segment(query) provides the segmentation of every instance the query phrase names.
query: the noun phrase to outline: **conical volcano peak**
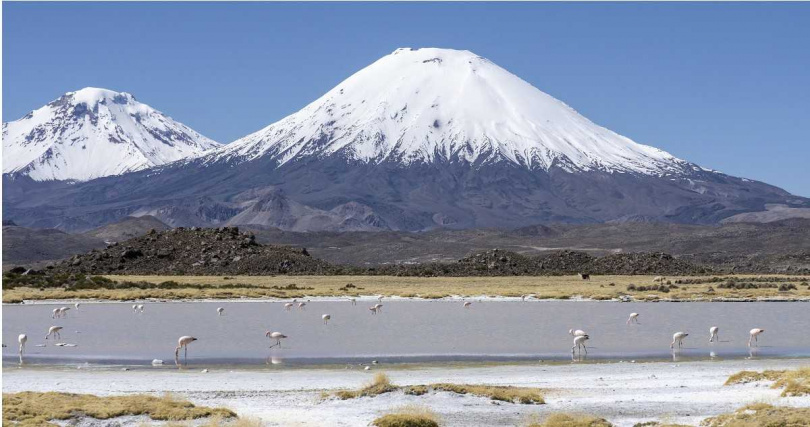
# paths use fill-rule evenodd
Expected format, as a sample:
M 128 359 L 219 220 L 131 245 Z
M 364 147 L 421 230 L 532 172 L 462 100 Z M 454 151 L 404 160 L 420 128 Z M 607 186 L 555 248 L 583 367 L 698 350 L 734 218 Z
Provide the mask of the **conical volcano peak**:
M 565 104 L 490 61 L 470 51 L 433 48 L 400 48 L 362 69 L 298 112 L 224 148 L 216 157 L 240 161 L 271 157 L 278 165 L 308 157 L 338 156 L 370 163 L 397 162 L 405 166 L 419 162 L 454 161 L 481 163 L 508 161 L 532 169 L 562 168 L 569 171 L 595 170 L 662 174 L 682 170 L 686 163 L 659 149 L 639 144 L 593 123 Z

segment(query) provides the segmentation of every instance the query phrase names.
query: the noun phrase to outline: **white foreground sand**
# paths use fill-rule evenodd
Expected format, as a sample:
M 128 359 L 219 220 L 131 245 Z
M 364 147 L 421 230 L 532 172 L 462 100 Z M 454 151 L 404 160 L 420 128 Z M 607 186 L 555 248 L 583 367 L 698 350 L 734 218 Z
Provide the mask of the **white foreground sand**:
M 164 368 L 123 371 L 118 368 L 82 369 L 59 367 L 17 367 L 7 365 L 3 371 L 3 392 L 32 391 L 58 391 L 104 395 L 110 394 L 171 392 L 202 405 L 229 407 L 243 416 L 262 418 L 266 425 L 301 426 L 366 426 L 376 417 L 397 406 L 415 404 L 430 407 L 450 426 L 521 426 L 532 418 L 555 412 L 575 412 L 599 415 L 620 426 L 630 426 L 639 421 L 658 420 L 696 425 L 704 417 L 732 411 L 748 403 L 757 402 L 795 406 L 810 406 L 810 397 L 782 398 L 765 383 L 722 386 L 728 376 L 740 370 L 784 369 L 810 365 L 808 359 L 767 359 L 763 360 L 621 363 L 518 364 L 468 366 L 440 365 L 412 367 L 375 366 L 372 370 L 350 369 L 283 368 L 269 366 L 265 368 L 223 369 L 211 368 L 206 374 L 193 366 L 183 370 Z M 376 397 L 341 401 L 333 399 L 321 400 L 322 390 L 360 387 L 379 371 L 386 372 L 397 386 L 440 382 L 541 387 L 546 390 L 546 405 L 497 404 L 485 398 L 439 393 L 411 396 L 396 392 Z

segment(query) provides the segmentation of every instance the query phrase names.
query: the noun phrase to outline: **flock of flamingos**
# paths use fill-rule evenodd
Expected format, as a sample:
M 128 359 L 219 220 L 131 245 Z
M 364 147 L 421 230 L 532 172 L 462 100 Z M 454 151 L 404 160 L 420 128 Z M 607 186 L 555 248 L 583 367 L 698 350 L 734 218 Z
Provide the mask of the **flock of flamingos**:
M 590 339 L 586 331 L 570 329 L 569 333 L 573 337 L 572 355 L 577 352 L 581 355 L 583 349 L 587 355 L 585 342 Z M 187 359 L 188 345 L 198 339 L 192 336 L 180 336 L 175 351 L 175 361 L 178 362 L 180 349 L 184 351 L 184 359 Z M 281 340 L 288 337 L 282 333 L 277 331 L 266 331 L 265 336 L 275 343 L 269 347 L 281 346 Z M 676 345 L 681 349 L 684 339 L 690 334 L 680 331 L 675 333 L 669 348 L 674 349 Z M 750 329 L 749 335 L 748 346 L 757 345 L 758 336 L 766 330 L 759 328 Z M 45 338 L 46 340 L 50 338 L 60 339 L 63 326 L 51 326 Z M 28 336 L 21 333 L 18 337 L 20 362 L 22 365 L 24 351 Z M 53 308 L 52 318 L 56 319 L 66 317 L 70 307 Z M 709 330 L 710 337 L 709 342 L 719 341 L 719 327 L 713 325 Z M 373 316 L 382 311 L 382 296 L 378 296 L 378 303 L 368 308 Z M 297 304 L 298 308 L 303 310 L 307 303 L 294 301 L 284 304 L 284 309 L 289 311 Z M 626 324 L 638 324 L 639 313 L 634 312 L 629 315 Z M 144 304 L 134 304 L 131 309 L 136 313 L 144 313 Z M 323 324 L 328 324 L 331 314 L 322 314 Z M 469 301 L 463 301 L 463 309 L 469 309 L 473 303 Z M 219 306 L 216 310 L 218 316 L 223 316 L 225 309 Z M 357 305 L 356 298 L 349 299 L 352 305 Z M 76 311 L 80 308 L 81 303 L 75 303 Z M 71 344 L 57 343 L 57 346 L 68 346 Z M 525 301 L 525 296 L 521 298 Z

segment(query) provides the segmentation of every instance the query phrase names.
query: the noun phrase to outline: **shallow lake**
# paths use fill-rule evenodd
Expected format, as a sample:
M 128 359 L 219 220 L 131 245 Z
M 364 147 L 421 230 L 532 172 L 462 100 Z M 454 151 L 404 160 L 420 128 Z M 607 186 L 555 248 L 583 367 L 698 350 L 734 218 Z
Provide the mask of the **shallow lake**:
M 188 363 L 278 363 L 293 364 L 367 362 L 373 359 L 390 362 L 454 360 L 559 360 L 572 358 L 570 329 L 584 329 L 589 335 L 587 360 L 614 359 L 673 358 L 670 344 L 674 331 L 690 333 L 675 358 L 710 357 L 810 357 L 810 302 L 636 303 L 566 301 L 474 301 L 468 309 L 459 301 L 383 300 L 382 312 L 373 316 L 368 307 L 378 302 L 367 298 L 353 305 L 347 300 L 312 300 L 302 309 L 285 310 L 284 301 L 262 302 L 146 302 L 144 313 L 133 313 L 132 303 L 83 303 L 78 311 L 70 304 L 3 305 L 3 359 L 6 364 L 17 363 L 17 337 L 21 332 L 29 336 L 25 355 L 26 363 L 55 363 L 70 362 L 146 364 L 157 358 L 171 365 L 178 337 L 189 334 L 199 339 L 188 346 Z M 759 346 L 752 350 L 747 347 L 749 329 L 762 327 L 767 331 L 759 337 Z M 269 348 L 268 330 L 281 332 L 287 335 L 280 348 Z M 51 325 L 63 326 L 61 340 L 44 339 Z M 51 319 L 52 309 L 63 306 L 71 306 L 66 318 Z M 709 344 L 709 327 L 718 325 L 720 342 Z M 630 312 L 640 312 L 639 324 L 625 324 Z M 54 342 L 74 343 L 77 347 L 56 347 Z M 323 324 L 321 314 L 332 314 L 328 324 Z M 224 315 L 218 316 L 216 307 L 224 307 Z

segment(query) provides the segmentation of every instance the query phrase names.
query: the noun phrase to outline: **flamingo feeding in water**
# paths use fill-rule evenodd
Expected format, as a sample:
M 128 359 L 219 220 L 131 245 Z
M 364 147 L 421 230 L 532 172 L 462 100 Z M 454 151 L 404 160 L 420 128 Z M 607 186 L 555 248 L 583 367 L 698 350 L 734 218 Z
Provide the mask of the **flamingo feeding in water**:
M 626 324 L 636 323 L 637 324 L 639 323 L 638 320 L 639 313 L 635 313 L 635 312 L 630 314 Z
M 59 308 L 59 317 L 67 317 L 67 313 L 69 309 L 70 311 L 70 307 L 63 307 Z
M 59 308 L 56 308 L 52 310 L 52 318 L 58 318 L 61 314 L 61 312 Z
M 326 325 L 331 318 L 331 315 L 329 314 L 323 314 L 322 317 L 323 323 Z
M 676 341 L 678 344 L 678 348 L 681 348 L 683 339 L 688 336 L 688 333 L 680 332 L 676 332 L 673 336 L 673 340 L 671 344 L 670 348 L 674 348 Z
M 136 313 L 137 313 L 138 309 L 138 305 L 137 304 L 133 304 L 132 307 L 133 312 Z
M 79 303 L 75 303 L 74 305 L 77 311 L 79 310 L 81 304 Z
M 275 346 L 281 347 L 281 340 L 285 338 L 287 338 L 287 336 L 279 332 L 275 332 L 267 331 L 265 335 L 267 337 L 271 339 L 275 339 L 277 342 L 269 347 L 271 348 Z
M 468 301 L 469 302 L 464 302 L 463 306 L 464 308 L 468 308 L 470 307 L 472 303 Z
M 384 304 L 375 304 L 375 306 L 373 307 L 375 307 L 377 312 L 381 312 L 382 311 L 381 309 L 383 305 Z
M 216 310 L 218 314 L 218 316 L 222 316 L 225 310 L 223 307 L 218 307 Z
M 372 315 L 376 315 L 378 310 L 379 309 L 375 306 L 371 306 L 373 307 L 369 307 L 369 311 L 370 310 Z
M 285 303 L 284 306 L 285 310 L 290 311 L 292 308 L 294 304 L 292 303 Z
M 143 304 L 139 304 L 137 307 L 138 311 L 142 314 L 144 313 L 144 306 Z
M 577 329 L 579 330 L 570 329 L 569 332 L 569 334 L 575 337 L 579 336 L 583 336 L 588 335 L 582 330 Z
M 585 341 L 589 340 L 589 335 L 583 334 L 585 335 L 575 336 L 575 337 L 573 341 L 574 345 L 572 347 L 572 353 L 573 355 L 578 348 L 580 355 L 583 349 L 584 349 L 586 354 L 587 354 L 587 349 L 585 345 Z
M 20 364 L 24 363 L 23 362 L 23 355 L 25 347 L 26 341 L 27 343 L 28 338 L 26 334 L 21 334 L 18 336 L 19 348 L 19 354 Z
M 714 326 L 709 329 L 710 334 L 710 338 L 709 343 L 714 342 L 715 338 L 719 343 L 719 335 L 718 337 L 719 328 L 716 326 Z
M 752 345 L 752 338 L 755 342 L 759 341 L 757 339 L 758 335 L 765 332 L 765 329 L 757 328 L 753 329 L 751 329 L 749 333 L 749 337 L 748 346 L 751 347 Z
M 301 302 L 299 303 L 298 304 L 298 308 L 302 310 L 305 310 L 306 303 L 305 302 Z
M 64 328 L 60 326 L 51 326 L 48 331 L 48 333 L 45 338 L 47 340 L 52 334 L 55 340 L 61 338 L 61 336 L 60 331 Z
M 175 361 L 177 361 L 179 354 L 180 348 L 184 349 L 184 361 L 187 361 L 187 349 L 188 344 L 197 340 L 197 338 L 190 336 L 183 336 L 178 339 L 178 345 L 175 350 Z

